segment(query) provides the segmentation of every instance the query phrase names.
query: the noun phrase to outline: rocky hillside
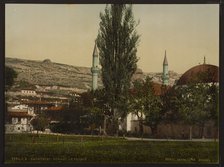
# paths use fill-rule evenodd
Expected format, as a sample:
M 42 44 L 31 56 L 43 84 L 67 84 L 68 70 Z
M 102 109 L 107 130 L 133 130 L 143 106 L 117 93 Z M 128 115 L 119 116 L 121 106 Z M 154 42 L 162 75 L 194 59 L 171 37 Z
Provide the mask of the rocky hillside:
M 41 61 L 28 60 L 13 58 L 6 58 L 6 65 L 13 68 L 18 74 L 17 81 L 26 81 L 32 84 L 45 85 L 55 85 L 69 87 L 73 87 L 78 89 L 82 89 L 86 90 L 91 88 L 91 83 L 92 79 L 91 72 L 90 68 L 86 67 L 80 67 L 63 64 L 52 62 L 52 61 L 48 59 Z M 151 76 L 155 82 L 157 82 L 161 83 L 161 73 L 145 73 L 140 69 L 138 69 L 133 77 L 133 80 L 138 79 L 142 79 L 147 75 Z M 180 75 L 174 72 L 170 72 L 170 83 L 173 84 L 175 80 L 179 78 L 181 76 Z M 100 78 L 98 83 L 99 87 L 102 87 L 102 82 Z

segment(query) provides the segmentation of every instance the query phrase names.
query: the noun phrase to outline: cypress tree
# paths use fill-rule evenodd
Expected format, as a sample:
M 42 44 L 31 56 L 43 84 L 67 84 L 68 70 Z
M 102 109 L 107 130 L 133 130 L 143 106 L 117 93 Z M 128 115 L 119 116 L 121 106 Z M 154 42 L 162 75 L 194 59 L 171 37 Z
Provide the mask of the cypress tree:
M 127 106 L 127 97 L 128 91 L 130 87 L 130 83 L 131 79 L 137 68 L 137 63 L 138 59 L 136 55 L 137 51 L 137 46 L 139 42 L 139 36 L 136 31 L 136 27 L 138 24 L 134 19 L 132 9 L 132 5 L 116 4 L 112 4 L 109 8 L 108 4 L 105 9 L 104 13 L 100 13 L 100 26 L 97 39 L 97 45 L 99 50 L 100 62 L 102 69 L 102 78 L 103 84 L 105 88 L 107 99 L 113 114 L 115 123 L 119 117 L 123 118 L 126 116 L 127 110 L 125 106 Z

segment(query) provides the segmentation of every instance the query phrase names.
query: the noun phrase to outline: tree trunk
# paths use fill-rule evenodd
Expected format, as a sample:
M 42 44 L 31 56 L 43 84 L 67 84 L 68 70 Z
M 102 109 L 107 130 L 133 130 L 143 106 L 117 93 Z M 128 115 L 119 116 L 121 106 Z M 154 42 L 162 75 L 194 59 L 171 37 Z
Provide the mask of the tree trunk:
M 143 134 L 143 122 L 141 118 L 139 121 L 139 134 L 142 138 Z
M 192 140 L 192 126 L 190 126 L 189 131 L 189 139 Z
M 152 126 L 151 129 L 153 138 L 157 138 L 157 126 Z
M 170 124 L 171 130 L 171 138 L 175 138 L 175 136 L 173 128 L 173 124 L 172 123 Z
M 106 115 L 104 115 L 104 119 L 103 132 L 104 135 L 107 135 L 106 130 L 106 118 L 107 120 Z
M 214 139 L 216 143 L 217 138 L 218 140 L 219 134 L 219 130 L 216 126 L 215 130 Z
M 114 108 L 113 114 L 114 112 L 113 117 L 113 134 L 116 136 L 118 136 L 118 132 L 119 128 L 118 125 L 119 127 L 118 123 L 117 112 L 117 108 Z
M 204 139 L 204 128 L 205 130 L 204 123 L 201 128 L 201 138 Z

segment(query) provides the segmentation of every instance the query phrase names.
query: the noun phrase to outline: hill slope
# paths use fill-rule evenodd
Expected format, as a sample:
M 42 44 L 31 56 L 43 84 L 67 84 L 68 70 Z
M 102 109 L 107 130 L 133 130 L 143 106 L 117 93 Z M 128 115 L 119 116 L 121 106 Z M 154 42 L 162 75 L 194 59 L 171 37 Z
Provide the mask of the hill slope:
M 87 67 L 80 67 L 69 65 L 51 62 L 49 59 L 47 59 L 43 61 L 38 61 L 21 59 L 13 58 L 6 58 L 6 60 L 5 64 L 8 66 L 13 68 L 18 74 L 17 81 L 26 81 L 32 84 L 45 85 L 56 85 L 68 87 L 74 87 L 78 89 L 82 89 L 86 90 L 91 88 L 92 77 L 91 73 L 91 69 Z M 157 82 L 161 83 L 161 73 L 143 73 L 141 69 L 138 69 L 134 75 L 132 80 L 137 79 L 142 79 L 147 75 L 151 76 L 155 82 Z M 174 80 L 179 79 L 180 75 L 174 72 L 170 72 L 170 81 L 172 85 L 174 81 Z M 98 81 L 98 83 L 99 87 L 103 87 L 102 86 L 101 76 Z

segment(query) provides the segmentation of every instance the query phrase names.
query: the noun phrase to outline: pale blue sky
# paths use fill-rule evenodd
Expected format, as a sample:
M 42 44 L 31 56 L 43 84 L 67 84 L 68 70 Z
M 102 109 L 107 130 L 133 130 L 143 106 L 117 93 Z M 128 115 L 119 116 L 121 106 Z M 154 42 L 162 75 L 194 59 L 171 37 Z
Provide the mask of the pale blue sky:
M 90 67 L 91 65 L 94 43 L 99 27 L 99 13 L 104 11 L 105 4 L 90 5 L 84 4 L 63 5 L 55 4 L 48 5 L 46 4 L 6 4 L 6 57 L 13 57 L 27 59 L 39 60 L 50 59 L 55 62 L 69 64 L 77 66 L 83 66 Z M 166 49 L 169 66 L 169 70 L 172 70 L 181 73 L 198 64 L 203 62 L 203 57 L 206 56 L 207 63 L 219 65 L 219 5 L 214 5 L 137 5 L 133 5 L 134 18 L 141 21 L 137 29 L 138 33 L 141 35 L 141 39 L 137 54 L 140 59 L 137 66 L 146 72 L 161 72 L 165 49 Z

